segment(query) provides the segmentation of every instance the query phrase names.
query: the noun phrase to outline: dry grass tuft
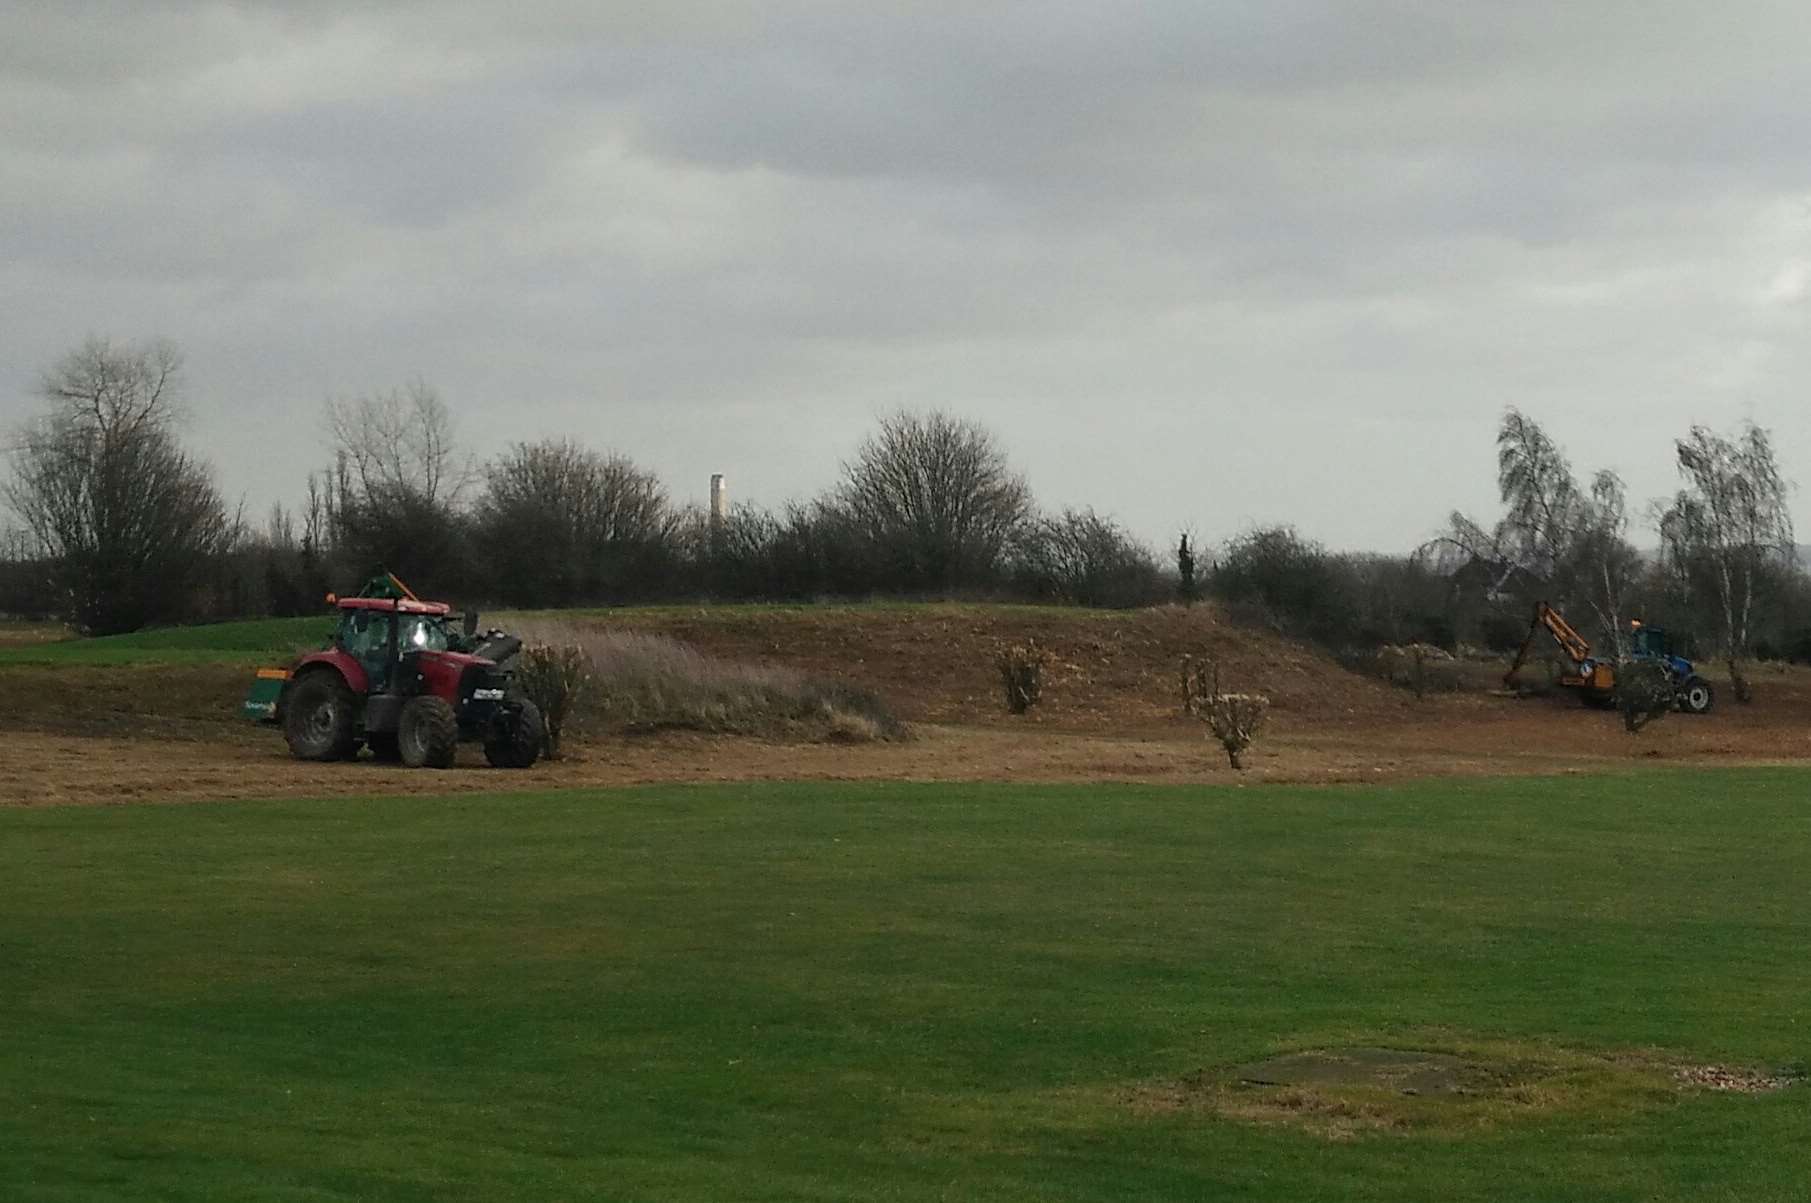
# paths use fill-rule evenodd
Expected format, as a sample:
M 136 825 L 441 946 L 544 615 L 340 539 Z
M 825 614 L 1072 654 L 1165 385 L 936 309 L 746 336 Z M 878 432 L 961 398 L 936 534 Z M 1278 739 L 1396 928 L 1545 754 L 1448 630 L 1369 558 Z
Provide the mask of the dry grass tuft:
M 631 731 L 671 729 L 816 739 L 848 743 L 905 738 L 906 730 L 878 696 L 869 690 L 784 668 L 711 658 L 683 643 L 665 636 L 568 624 L 557 628 L 530 627 L 524 640 L 580 648 L 590 667 L 590 682 L 575 712 L 585 726 Z
M 1686 1087 L 1722 1092 L 1745 1093 L 1765 1093 L 1784 1089 L 1803 1080 L 1803 1075 L 1793 1071 L 1775 1072 L 1753 1068 L 1706 1064 L 1675 1067 L 1674 1078 L 1679 1084 Z

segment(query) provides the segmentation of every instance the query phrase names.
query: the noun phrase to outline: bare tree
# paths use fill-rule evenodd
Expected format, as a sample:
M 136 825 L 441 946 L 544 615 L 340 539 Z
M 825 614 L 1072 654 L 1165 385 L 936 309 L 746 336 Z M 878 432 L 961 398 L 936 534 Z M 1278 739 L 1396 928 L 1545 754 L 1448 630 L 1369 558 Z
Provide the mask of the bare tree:
M 880 427 L 843 466 L 843 478 L 832 502 L 867 543 L 886 579 L 880 583 L 906 589 L 943 590 L 984 583 L 996 573 L 1008 541 L 1029 516 L 1032 499 L 1023 478 L 1014 472 L 993 435 L 979 424 L 938 411 L 923 413 L 900 412 L 882 420 Z
M 1605 469 L 1594 475 L 1589 498 L 1578 502 L 1570 547 L 1560 566 L 1572 592 L 1592 610 L 1601 631 L 1607 635 L 1618 661 L 1627 654 L 1627 600 L 1641 572 L 1641 558 L 1629 541 L 1626 487 L 1618 473 Z
M 150 622 L 179 618 L 212 564 L 230 548 L 239 534 L 207 467 L 184 452 L 175 437 L 181 356 L 173 345 L 163 341 L 121 346 L 93 337 L 47 372 L 41 388 L 48 410 L 24 429 L 13 457 L 14 474 L 0 492 L 20 516 L 52 570 L 67 621 L 88 634 L 132 631 Z
M 653 592 L 660 582 L 655 579 L 671 554 L 679 523 L 657 478 L 622 455 L 603 455 L 568 441 L 517 444 L 487 465 L 485 492 L 478 505 L 477 524 L 501 595 L 522 605 L 611 600 Z
M 368 396 L 328 401 L 327 420 L 334 449 L 344 460 L 352 485 L 364 495 L 378 497 L 410 496 L 439 506 L 454 506 L 476 475 L 470 459 L 456 452 L 454 419 L 434 388 L 418 377 L 401 388 Z
M 1795 537 L 1787 502 L 1790 486 L 1777 467 L 1768 432 L 1749 421 L 1733 440 L 1722 437 L 1701 426 L 1693 426 L 1687 438 L 1676 441 L 1678 467 L 1689 486 L 1679 491 L 1660 518 L 1663 554 L 1675 581 L 1688 582 L 1696 575 L 1707 581 L 1720 617 L 1720 642 L 1739 701 L 1751 701 L 1751 690 L 1740 664 L 1749 655 L 1749 623 L 1758 592 L 1764 588 L 1774 565 L 1795 566 Z
M 43 558 L 37 541 L 23 528 L 9 528 L 0 532 L 0 614 L 33 619 L 49 618 L 55 611 L 55 593 L 48 563 Z
M 353 579 L 381 566 L 417 583 L 457 584 L 463 552 L 459 502 L 476 474 L 472 462 L 457 450 L 453 417 L 434 389 L 418 378 L 398 390 L 327 402 L 326 419 L 335 459 L 324 475 L 325 510 L 343 576 Z

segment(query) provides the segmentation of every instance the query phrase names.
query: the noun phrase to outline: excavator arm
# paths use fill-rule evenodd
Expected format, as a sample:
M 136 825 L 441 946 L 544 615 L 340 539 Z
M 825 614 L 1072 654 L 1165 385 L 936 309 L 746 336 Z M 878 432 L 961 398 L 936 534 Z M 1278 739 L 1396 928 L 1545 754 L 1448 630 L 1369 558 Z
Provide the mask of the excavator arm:
M 1503 679 L 1506 687 L 1514 688 L 1519 671 L 1525 661 L 1540 630 L 1545 627 L 1575 665 L 1575 671 L 1581 671 L 1591 655 L 1591 645 L 1551 606 L 1544 601 L 1537 604 L 1528 634 L 1518 651 L 1514 661 Z

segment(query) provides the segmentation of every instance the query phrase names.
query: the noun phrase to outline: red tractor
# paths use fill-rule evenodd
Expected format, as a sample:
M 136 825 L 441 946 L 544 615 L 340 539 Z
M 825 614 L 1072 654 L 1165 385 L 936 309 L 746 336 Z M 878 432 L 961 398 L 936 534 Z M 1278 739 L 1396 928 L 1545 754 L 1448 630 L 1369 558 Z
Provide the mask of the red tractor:
M 290 670 L 262 669 L 244 706 L 248 716 L 281 726 L 290 750 L 299 759 L 322 761 L 354 758 L 367 745 L 378 760 L 400 761 L 411 767 L 450 767 L 460 741 L 481 742 L 488 762 L 495 767 L 526 768 L 536 763 L 546 739 L 545 725 L 537 707 L 516 688 L 511 671 L 498 666 L 519 651 L 520 641 L 499 631 L 476 635 L 477 614 L 466 614 L 463 632 L 450 628 L 447 603 L 421 601 L 392 575 L 370 581 L 360 596 L 329 598 L 339 611 L 339 623 L 330 646 L 302 657 Z

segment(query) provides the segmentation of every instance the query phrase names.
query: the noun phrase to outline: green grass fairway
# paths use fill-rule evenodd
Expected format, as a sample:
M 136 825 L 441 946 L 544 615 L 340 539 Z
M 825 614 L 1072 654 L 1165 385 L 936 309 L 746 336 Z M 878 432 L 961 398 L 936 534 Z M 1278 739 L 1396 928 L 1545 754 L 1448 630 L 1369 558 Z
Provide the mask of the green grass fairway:
M 0 638 L 0 665 L 252 664 L 285 663 L 301 650 L 321 647 L 331 638 L 336 618 L 324 604 L 320 615 L 154 628 L 119 636 L 50 638 L 44 626 L 16 627 L 16 638 Z M 1048 617 L 1103 623 L 1123 618 L 1128 612 L 1064 606 L 877 601 L 860 603 L 804 605 L 754 604 L 669 605 L 592 609 L 484 612 L 484 625 L 500 624 L 509 629 L 523 622 L 559 623 L 563 621 L 605 619 L 639 627 L 677 620 L 726 625 L 779 618 L 875 617 L 975 618 Z
M 285 663 L 299 650 L 317 648 L 328 642 L 334 631 L 334 616 L 325 612 L 320 616 L 252 620 L 181 627 L 155 628 L 129 634 L 91 638 L 65 638 L 0 646 L 0 668 L 10 664 L 77 665 L 117 665 L 171 663 Z
M 1790 1068 L 1811 1054 L 1811 771 L 1750 770 L 1350 788 L 1237 788 L 771 785 L 453 798 L 0 811 L 0 1199 L 1219 1200 L 1804 1200 L 1811 1192 L 1811 1084 L 1755 1095 L 1681 1092 L 1650 1066 L 1671 1060 Z M 1331 1134 L 1297 1122 L 1160 1104 L 1188 1074 L 1287 1050 L 1343 1044 L 1483 1050 L 1571 1067 L 1526 1096 L 1488 1106 L 1401 1099 L 1402 1125 Z

